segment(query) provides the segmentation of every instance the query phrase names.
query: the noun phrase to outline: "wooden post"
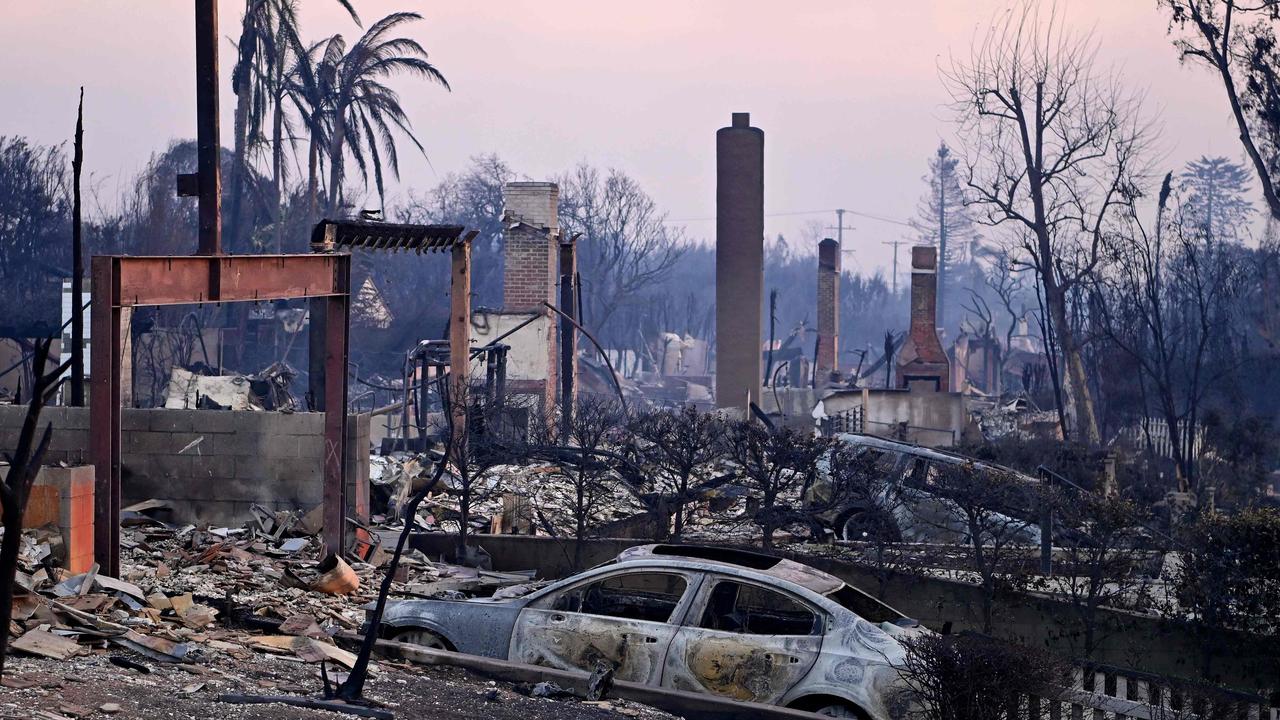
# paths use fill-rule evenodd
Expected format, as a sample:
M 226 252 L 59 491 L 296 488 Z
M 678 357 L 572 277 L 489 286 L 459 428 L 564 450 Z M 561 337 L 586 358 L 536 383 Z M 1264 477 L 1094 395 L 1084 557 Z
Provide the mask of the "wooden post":
M 450 330 L 450 377 L 454 435 L 455 441 L 465 437 L 467 418 L 467 394 L 470 367 L 471 249 L 469 239 L 463 239 L 454 244 L 452 250 L 450 297 L 451 301 Z

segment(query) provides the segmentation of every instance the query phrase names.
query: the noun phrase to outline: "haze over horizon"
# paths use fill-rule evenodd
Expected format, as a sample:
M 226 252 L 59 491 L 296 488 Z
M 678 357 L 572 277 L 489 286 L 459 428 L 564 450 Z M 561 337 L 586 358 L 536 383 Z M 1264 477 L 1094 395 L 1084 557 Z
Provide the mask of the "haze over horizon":
M 837 206 L 904 222 L 913 215 L 924 188 L 925 163 L 940 139 L 955 138 L 939 69 L 951 56 L 966 57 L 974 34 L 1010 3 L 1006 0 L 910 4 L 826 0 L 796 4 L 710 0 L 695 5 L 668 1 L 626 6 L 577 0 L 518 0 L 492 5 L 352 0 L 366 25 L 391 12 L 412 8 L 426 18 L 403 31 L 423 44 L 453 87 L 453 92 L 407 77 L 392 78 L 431 160 L 402 150 L 402 178 L 387 200 L 390 207 L 409 190 L 426 191 L 447 173 L 465 169 L 471 156 L 492 152 L 532 179 L 544 179 L 583 161 L 628 172 L 691 236 L 708 241 L 714 234 L 714 134 L 736 112 L 746 112 L 766 134 L 766 233 L 796 239 L 807 222 L 834 225 Z M 0 117 L 0 135 L 21 135 L 48 145 L 71 139 L 78 86 L 85 85 L 86 170 L 93 179 L 89 202 L 110 205 L 154 153 L 195 132 L 193 20 L 190 3 L 113 3 L 67 0 L 56 5 L 1 0 L 7 22 L 0 26 L 0 91 L 12 104 Z M 1166 33 L 1167 18 L 1153 0 L 1073 0 L 1059 8 L 1073 29 L 1096 32 L 1101 65 L 1121 67 L 1128 87 L 1147 91 L 1147 111 L 1163 127 L 1157 170 L 1176 170 L 1201 155 L 1242 156 L 1220 87 L 1202 68 L 1182 67 Z M 892 251 L 882 242 L 909 237 L 911 229 L 871 218 L 846 216 L 847 268 L 863 272 L 890 265 Z M 230 71 L 242 1 L 220 0 L 223 144 L 232 142 Z M 302 11 L 304 39 L 313 41 L 340 31 L 351 42 L 361 33 L 335 1 L 311 0 Z

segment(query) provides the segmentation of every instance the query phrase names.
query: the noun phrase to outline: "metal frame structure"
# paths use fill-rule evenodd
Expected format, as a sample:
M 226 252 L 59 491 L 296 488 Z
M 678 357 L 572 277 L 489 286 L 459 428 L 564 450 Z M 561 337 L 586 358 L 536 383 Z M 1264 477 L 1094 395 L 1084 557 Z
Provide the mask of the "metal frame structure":
M 329 551 L 341 553 L 345 545 L 346 489 L 345 485 L 349 284 L 350 257 L 346 255 L 273 255 L 150 257 L 101 256 L 92 258 L 91 319 L 92 326 L 91 367 L 90 455 L 95 467 L 95 558 L 104 574 L 118 577 L 120 551 L 119 534 L 121 503 L 121 367 L 122 363 L 121 310 L 136 306 L 258 301 L 299 298 L 321 298 L 326 322 L 312 324 L 312 333 L 323 332 L 324 364 L 326 368 L 324 437 L 323 488 L 324 541 Z

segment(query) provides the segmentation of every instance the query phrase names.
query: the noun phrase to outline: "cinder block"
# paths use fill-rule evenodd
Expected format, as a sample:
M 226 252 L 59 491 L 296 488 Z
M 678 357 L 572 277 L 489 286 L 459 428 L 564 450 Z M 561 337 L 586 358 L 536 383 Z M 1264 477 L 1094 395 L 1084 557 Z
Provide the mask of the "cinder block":
M 307 435 L 294 438 L 297 448 L 297 457 L 301 460 L 314 460 L 318 462 L 323 462 L 324 444 L 324 439 L 322 435 Z
M 61 533 L 66 553 L 65 567 L 73 573 L 85 572 L 93 562 L 94 520 L 94 470 L 90 465 L 66 468 L 44 467 L 36 478 L 24 517 L 24 524 L 33 527 L 52 524 L 57 526 Z
M 195 414 L 200 411 L 188 410 L 164 409 L 155 409 L 150 411 L 148 426 L 150 430 L 168 432 L 191 432 L 193 428 L 193 422 Z
M 194 432 L 211 433 L 229 433 L 236 432 L 248 423 L 245 417 L 257 414 L 244 412 L 207 410 L 205 411 L 197 411 L 193 418 L 193 428 Z
M 325 413 L 306 412 L 308 413 L 271 413 L 280 421 L 281 431 L 299 435 L 313 434 L 323 434 Z
M 161 409 L 124 408 L 121 413 L 121 432 L 144 431 L 149 429 L 151 415 L 165 411 Z
M 70 429 L 55 424 L 51 433 L 49 449 L 64 452 L 83 452 L 87 453 L 89 436 L 87 431 Z M 39 432 L 43 432 L 46 422 L 42 417 Z
M 83 430 L 87 431 L 89 427 L 90 415 L 89 408 L 85 407 L 67 407 L 64 421 L 66 428 L 76 430 Z
M 270 438 L 254 432 L 239 432 L 230 434 L 217 434 L 212 436 L 212 449 L 209 454 L 221 456 L 251 456 L 263 454 L 269 452 L 269 446 Z
M 137 471 L 141 475 L 150 478 L 154 481 L 163 479 L 180 480 L 190 480 L 193 476 L 192 471 L 193 467 L 192 458 L 186 456 L 166 455 L 156 455 L 148 457 Z

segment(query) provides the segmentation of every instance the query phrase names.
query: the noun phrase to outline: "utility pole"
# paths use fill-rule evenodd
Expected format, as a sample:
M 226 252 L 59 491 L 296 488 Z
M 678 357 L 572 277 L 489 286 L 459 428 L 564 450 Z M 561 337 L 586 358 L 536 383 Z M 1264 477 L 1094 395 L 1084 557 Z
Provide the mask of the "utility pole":
M 891 285 L 893 294 L 896 295 L 897 291 L 898 267 L 898 247 L 906 243 L 906 241 L 900 240 L 895 240 L 891 241 L 882 241 L 882 244 L 893 246 L 893 253 L 892 276 Z
M 222 251 L 221 183 L 219 125 L 218 70 L 218 16 L 216 0 L 196 0 L 196 63 L 198 170 L 195 183 L 198 197 L 199 238 L 197 255 L 220 255 Z
M 844 225 L 843 217 L 846 210 L 842 209 L 838 209 L 835 211 L 837 214 L 837 225 L 833 227 L 829 226 L 824 229 L 829 230 L 833 230 L 837 231 L 837 241 L 843 249 L 843 230 L 853 230 L 857 228 Z

